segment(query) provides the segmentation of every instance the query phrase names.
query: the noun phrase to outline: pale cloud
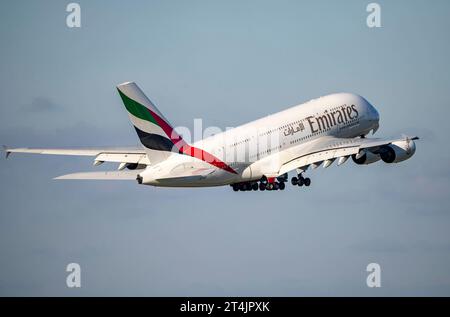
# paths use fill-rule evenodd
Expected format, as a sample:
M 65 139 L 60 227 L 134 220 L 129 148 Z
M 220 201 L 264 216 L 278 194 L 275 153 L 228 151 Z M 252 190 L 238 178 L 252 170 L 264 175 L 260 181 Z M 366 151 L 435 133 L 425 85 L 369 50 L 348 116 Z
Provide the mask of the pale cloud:
M 59 104 L 56 103 L 49 98 L 40 96 L 42 97 L 37 97 L 32 100 L 31 103 L 22 107 L 22 110 L 28 112 L 42 113 L 46 114 L 50 112 L 60 112 L 65 110 L 64 107 Z

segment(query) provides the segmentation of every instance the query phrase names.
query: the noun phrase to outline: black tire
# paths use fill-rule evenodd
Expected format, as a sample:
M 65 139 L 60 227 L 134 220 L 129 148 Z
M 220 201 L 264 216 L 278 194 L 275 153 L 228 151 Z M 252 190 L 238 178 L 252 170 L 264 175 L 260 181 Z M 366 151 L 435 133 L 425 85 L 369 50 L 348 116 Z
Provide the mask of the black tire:
M 237 184 L 233 184 L 232 187 L 233 187 L 233 191 L 237 192 L 238 190 L 239 192 L 239 186 Z
M 291 182 L 292 185 L 296 186 L 298 184 L 298 180 L 297 177 L 292 177 Z
M 274 190 L 278 190 L 279 188 L 279 184 L 280 183 L 276 182 L 272 185 L 274 186 Z
M 285 183 L 284 182 L 280 182 L 279 186 L 280 190 L 284 190 L 285 188 Z
M 304 181 L 306 187 L 309 187 L 311 183 L 311 179 L 309 178 L 305 178 Z
M 300 187 L 304 185 L 304 183 L 305 179 L 302 177 L 301 176 L 298 180 L 298 186 Z
M 258 189 L 258 184 L 257 183 L 253 183 L 252 186 L 253 191 L 257 191 Z
M 260 183 L 259 186 L 260 191 L 262 191 L 266 190 L 266 184 L 262 183 Z

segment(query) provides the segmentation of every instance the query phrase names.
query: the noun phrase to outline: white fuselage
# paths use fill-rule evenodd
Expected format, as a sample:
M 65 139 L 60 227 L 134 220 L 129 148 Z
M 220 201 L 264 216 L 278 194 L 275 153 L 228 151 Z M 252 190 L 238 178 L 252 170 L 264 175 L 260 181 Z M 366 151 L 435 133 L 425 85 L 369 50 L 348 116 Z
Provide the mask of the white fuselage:
M 169 159 L 153 166 L 149 167 L 139 175 L 145 178 L 145 184 L 160 186 L 174 186 L 187 187 L 224 185 L 239 182 L 259 179 L 273 168 L 273 172 L 277 173 L 276 157 L 282 155 L 284 159 L 294 158 L 302 148 L 306 148 L 318 139 L 328 136 L 340 138 L 353 138 L 366 135 L 371 131 L 375 132 L 378 128 L 379 122 L 379 115 L 375 108 L 361 96 L 347 93 L 341 93 L 325 96 L 251 122 L 204 139 L 193 144 L 196 147 L 207 151 L 220 159 L 236 171 L 236 174 L 215 167 L 204 161 L 189 156 L 173 153 Z M 197 168 L 212 169 L 211 173 L 200 180 L 196 181 L 189 180 L 184 183 L 177 180 L 163 182 L 156 180 L 171 176 L 171 171 L 178 172 Z

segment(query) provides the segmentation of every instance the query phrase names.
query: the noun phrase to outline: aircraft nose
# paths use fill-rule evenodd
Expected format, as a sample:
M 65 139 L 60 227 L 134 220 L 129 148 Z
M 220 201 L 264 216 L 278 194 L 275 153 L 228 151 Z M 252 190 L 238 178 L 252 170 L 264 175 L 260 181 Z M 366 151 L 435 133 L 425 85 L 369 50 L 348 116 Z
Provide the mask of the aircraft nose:
M 373 134 L 378 130 L 379 126 L 379 114 L 377 110 L 369 103 L 368 102 L 369 114 L 369 120 L 373 122 L 373 128 L 372 132 Z
M 377 121 L 379 121 L 379 114 L 375 107 L 370 104 L 369 105 L 369 109 L 370 115 L 372 119 L 372 120 Z

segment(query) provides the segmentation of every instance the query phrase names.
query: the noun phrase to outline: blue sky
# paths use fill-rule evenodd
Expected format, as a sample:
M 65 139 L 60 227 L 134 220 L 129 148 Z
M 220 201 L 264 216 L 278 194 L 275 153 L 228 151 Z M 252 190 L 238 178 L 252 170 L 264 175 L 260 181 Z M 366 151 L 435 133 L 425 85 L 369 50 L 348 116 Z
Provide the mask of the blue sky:
M 12 146 L 82 146 L 135 145 L 139 144 L 114 87 L 120 82 L 135 80 L 174 125 L 192 127 L 194 118 L 203 118 L 203 125 L 226 129 L 329 93 L 344 91 L 364 95 L 379 111 L 381 118 L 379 136 L 398 136 L 402 133 L 421 136 L 415 157 L 396 166 L 379 163 L 363 167 L 352 164 L 311 172 L 312 185 L 308 190 L 289 187 L 282 193 L 234 193 L 228 187 L 205 189 L 162 189 L 117 182 L 55 182 L 52 177 L 71 172 L 94 170 L 91 159 L 81 158 L 14 156 L 0 163 L 0 254 L 0 295 L 146 295 L 150 296 L 239 295 L 255 296 L 352 295 L 450 295 L 450 207 L 450 152 L 447 144 L 450 97 L 450 44 L 448 38 L 450 6 L 449 1 L 378 1 L 382 9 L 382 28 L 371 29 L 366 26 L 366 1 L 78 1 L 82 11 L 82 28 L 66 28 L 65 1 L 10 1 L 0 13 L 0 36 L 2 43 L 0 66 L 0 142 Z M 82 289 L 67 289 L 65 266 L 72 261 L 82 265 Z M 382 288 L 370 289 L 365 285 L 367 263 L 379 262 L 382 269 Z

